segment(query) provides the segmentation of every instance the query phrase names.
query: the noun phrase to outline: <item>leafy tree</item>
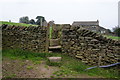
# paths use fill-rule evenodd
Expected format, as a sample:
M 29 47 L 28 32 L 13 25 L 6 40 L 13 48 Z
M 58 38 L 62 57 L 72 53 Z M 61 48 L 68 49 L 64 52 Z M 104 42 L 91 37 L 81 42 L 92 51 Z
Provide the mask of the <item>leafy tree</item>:
M 42 16 L 37 16 L 36 19 L 37 19 L 36 24 L 42 26 L 44 24 L 42 24 L 45 20 L 46 19 Z
M 31 24 L 35 24 L 35 23 L 34 19 L 32 19 L 28 22 Z
M 113 32 L 118 36 L 120 37 L 120 27 L 119 26 L 115 26 L 117 27 L 113 28 Z
M 20 23 L 24 23 L 29 24 L 29 17 L 27 16 L 23 17 L 22 16 L 19 20 Z

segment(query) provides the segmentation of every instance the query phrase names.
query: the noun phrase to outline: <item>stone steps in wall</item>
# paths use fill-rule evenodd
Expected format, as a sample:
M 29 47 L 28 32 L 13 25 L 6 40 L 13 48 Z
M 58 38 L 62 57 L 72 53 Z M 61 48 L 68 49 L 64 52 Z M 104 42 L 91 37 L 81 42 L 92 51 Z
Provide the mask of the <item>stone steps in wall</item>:
M 60 40 L 58 39 L 50 39 L 50 44 L 49 49 L 61 49 Z
M 58 39 L 50 39 L 50 46 L 56 46 L 60 45 L 60 40 Z
M 50 46 L 49 49 L 61 49 L 61 46 L 59 45 L 57 46 Z

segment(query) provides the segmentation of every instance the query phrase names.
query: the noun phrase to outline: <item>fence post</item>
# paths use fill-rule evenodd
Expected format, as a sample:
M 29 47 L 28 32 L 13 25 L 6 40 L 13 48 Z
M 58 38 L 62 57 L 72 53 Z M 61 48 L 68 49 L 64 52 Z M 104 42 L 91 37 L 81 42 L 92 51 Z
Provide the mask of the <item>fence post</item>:
M 50 27 L 48 23 L 47 27 L 46 40 L 46 52 L 48 52 L 49 46 L 49 33 L 50 29 L 49 31 Z

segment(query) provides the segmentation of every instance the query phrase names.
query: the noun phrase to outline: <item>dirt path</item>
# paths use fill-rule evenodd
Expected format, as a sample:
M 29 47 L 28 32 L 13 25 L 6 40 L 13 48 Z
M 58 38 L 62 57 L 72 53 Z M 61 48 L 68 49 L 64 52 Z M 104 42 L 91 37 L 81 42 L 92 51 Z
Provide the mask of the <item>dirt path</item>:
M 2 63 L 3 70 L 2 68 L 3 73 L 3 77 L 7 77 L 22 78 L 50 78 L 54 76 L 54 75 L 53 73 L 60 70 L 60 69 L 59 67 L 55 67 L 46 65 L 45 61 L 41 61 L 41 63 L 39 64 L 34 64 L 32 61 L 28 60 L 16 60 L 5 58 L 3 58 L 3 65 Z M 74 75 L 69 75 L 65 77 L 67 78 L 97 78 L 99 77 L 95 77 L 81 74 L 78 74 Z

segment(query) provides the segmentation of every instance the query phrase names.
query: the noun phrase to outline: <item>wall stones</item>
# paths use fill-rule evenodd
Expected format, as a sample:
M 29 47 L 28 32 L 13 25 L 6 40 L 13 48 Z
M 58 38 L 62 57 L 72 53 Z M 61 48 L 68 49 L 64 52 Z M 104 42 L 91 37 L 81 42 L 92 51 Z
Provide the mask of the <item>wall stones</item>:
M 101 64 L 99 65 L 104 65 L 120 62 L 120 42 L 115 40 L 109 39 L 106 38 L 101 35 L 88 30 L 84 29 L 79 26 L 76 26 L 64 25 L 62 31 L 62 52 L 74 57 L 79 58 L 83 62 L 90 65 L 96 65 Z M 100 63 L 99 64 L 99 60 L 100 58 Z M 101 60 L 100 57 L 100 55 L 101 56 Z
M 2 45 L 3 49 L 14 49 L 18 48 L 20 49 L 32 51 L 37 52 L 45 52 L 46 50 L 46 37 L 49 37 L 45 34 L 47 34 L 47 27 L 32 27 L 34 26 L 27 27 L 13 26 L 5 25 L 0 26 L 2 27 Z

